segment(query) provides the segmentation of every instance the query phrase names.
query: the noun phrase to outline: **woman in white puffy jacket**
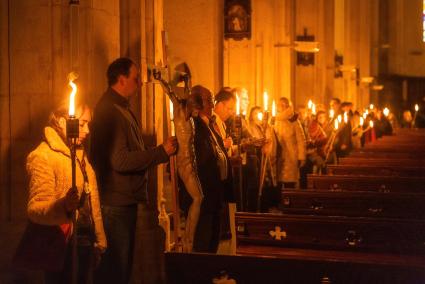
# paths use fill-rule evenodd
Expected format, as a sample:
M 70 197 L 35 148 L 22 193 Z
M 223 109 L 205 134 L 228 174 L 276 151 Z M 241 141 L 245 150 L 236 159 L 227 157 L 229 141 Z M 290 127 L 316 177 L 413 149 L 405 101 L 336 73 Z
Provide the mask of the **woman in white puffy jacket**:
M 79 284 L 89 281 L 91 271 L 85 268 L 92 267 L 90 263 L 85 263 L 89 260 L 99 260 L 101 254 L 105 251 L 107 244 L 103 226 L 95 174 L 88 161 L 82 146 L 81 146 L 89 131 L 88 126 L 91 116 L 89 108 L 85 106 L 77 107 L 76 116 L 79 120 L 79 136 L 77 140 L 78 148 L 76 152 L 77 159 L 76 164 L 76 182 L 77 190 L 72 190 L 72 177 L 70 149 L 67 144 L 66 133 L 67 108 L 64 104 L 51 114 L 48 125 L 44 130 L 44 141 L 33 151 L 27 157 L 27 169 L 30 181 L 29 188 L 29 198 L 27 210 L 30 223 L 48 226 L 60 226 L 68 239 L 65 255 L 57 260 L 63 262 L 63 269 L 58 271 L 45 271 L 46 283 L 65 283 L 69 282 L 70 273 L 71 253 L 69 237 L 73 232 L 72 221 L 73 212 L 77 211 L 77 216 L 82 217 L 85 213 L 89 223 L 91 240 L 81 247 L 81 242 L 85 239 L 78 234 L 79 272 Z M 80 204 L 80 200 L 83 190 L 89 193 L 84 211 Z

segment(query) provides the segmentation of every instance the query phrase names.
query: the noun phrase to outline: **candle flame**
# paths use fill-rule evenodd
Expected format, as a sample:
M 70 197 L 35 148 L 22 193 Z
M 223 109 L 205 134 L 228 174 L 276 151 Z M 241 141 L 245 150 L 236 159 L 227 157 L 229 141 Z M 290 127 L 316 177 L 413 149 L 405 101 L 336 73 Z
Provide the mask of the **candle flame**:
M 264 113 L 260 112 L 257 114 L 257 117 L 261 122 L 263 118 L 263 114 Z
M 308 101 L 308 109 L 312 109 L 313 103 L 311 99 Z
M 339 127 L 339 123 L 337 118 L 334 123 L 334 127 L 336 131 Z
M 311 110 L 312 108 L 312 114 L 315 115 L 316 115 L 316 106 L 313 102 L 312 106 Z
M 174 114 L 173 103 L 170 99 L 170 106 L 169 104 L 170 112 L 170 120 L 174 120 Z
M 419 110 L 419 105 L 417 104 L 415 104 L 415 111 L 418 112 Z
M 272 117 L 275 117 L 276 115 L 276 105 L 274 99 L 272 102 Z
M 384 115 L 387 116 L 389 115 L 390 111 L 386 106 L 383 111 Z
M 77 91 L 77 87 L 75 83 L 72 81 L 75 79 L 71 79 L 69 82 L 69 85 L 72 89 L 69 100 L 69 116 L 71 117 L 75 116 L 75 96 Z
M 374 105 L 372 104 L 371 103 L 369 107 L 372 111 L 374 109 Z
M 364 125 L 364 118 L 362 117 L 360 117 L 360 121 L 359 125 L 362 126 Z
M 344 114 L 344 123 L 346 123 L 347 125 L 348 121 L 348 115 L 346 111 Z
M 372 120 L 369 122 L 369 125 L 372 129 L 374 126 L 374 124 Z
M 240 100 L 238 95 L 236 93 L 236 115 L 240 115 Z
M 264 93 L 263 101 L 264 99 L 264 111 L 267 111 L 268 109 L 268 94 L 266 90 Z
M 330 109 L 329 114 L 330 118 L 333 119 L 335 114 L 334 110 L 332 109 Z
M 342 121 L 342 116 L 340 115 L 338 115 L 337 119 L 340 124 Z

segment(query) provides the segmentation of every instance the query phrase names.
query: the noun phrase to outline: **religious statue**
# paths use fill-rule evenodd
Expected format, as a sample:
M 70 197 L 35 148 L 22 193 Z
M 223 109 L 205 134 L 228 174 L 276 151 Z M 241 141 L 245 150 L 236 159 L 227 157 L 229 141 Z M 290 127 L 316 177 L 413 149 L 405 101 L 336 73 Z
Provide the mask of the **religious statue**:
M 199 95 L 195 96 L 190 94 L 191 84 L 191 78 L 190 71 L 186 63 L 182 63 L 176 66 L 173 78 L 168 82 L 162 77 L 160 72 L 154 72 L 154 78 L 160 82 L 164 90 L 169 97 L 173 105 L 174 124 L 179 147 L 177 154 L 177 169 L 179 176 L 183 182 L 187 191 L 192 198 L 192 202 L 189 208 L 188 215 L 186 219 L 185 231 L 183 237 L 183 252 L 192 252 L 194 236 L 199 217 L 201 205 L 203 198 L 203 193 L 196 169 L 196 163 L 194 145 L 194 127 L 192 117 L 196 117 L 202 108 L 202 99 Z M 184 87 L 178 87 L 177 84 L 184 82 Z M 173 228 L 176 230 L 179 228 Z

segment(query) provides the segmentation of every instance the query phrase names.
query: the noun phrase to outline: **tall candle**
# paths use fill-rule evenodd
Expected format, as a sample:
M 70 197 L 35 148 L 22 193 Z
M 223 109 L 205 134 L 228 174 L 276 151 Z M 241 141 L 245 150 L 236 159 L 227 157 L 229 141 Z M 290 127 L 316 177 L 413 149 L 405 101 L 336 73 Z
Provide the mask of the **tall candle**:
M 170 120 L 171 120 L 170 124 L 171 136 L 175 136 L 175 130 L 174 119 L 174 115 L 173 104 L 171 100 L 170 101 Z
M 264 111 L 268 111 L 268 94 L 266 90 L 264 93 L 263 99 L 264 103 Z
M 312 100 L 309 100 L 308 103 L 307 107 L 308 105 L 308 109 L 312 109 L 313 104 Z
M 75 115 L 75 98 L 77 90 L 77 87 L 75 83 L 73 82 L 74 78 L 70 78 L 69 84 L 72 89 L 69 100 L 69 115 L 70 117 L 74 117 Z

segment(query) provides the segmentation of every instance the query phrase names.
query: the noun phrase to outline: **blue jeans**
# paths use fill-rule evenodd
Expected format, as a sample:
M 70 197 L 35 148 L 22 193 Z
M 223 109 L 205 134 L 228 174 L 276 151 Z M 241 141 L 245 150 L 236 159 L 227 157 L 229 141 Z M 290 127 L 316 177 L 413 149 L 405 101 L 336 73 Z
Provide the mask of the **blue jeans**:
M 107 249 L 103 256 L 99 267 L 96 272 L 95 279 L 95 283 L 108 283 L 125 284 L 129 283 L 132 265 L 137 216 L 137 204 L 127 206 L 101 206 L 104 228 L 107 240 Z

